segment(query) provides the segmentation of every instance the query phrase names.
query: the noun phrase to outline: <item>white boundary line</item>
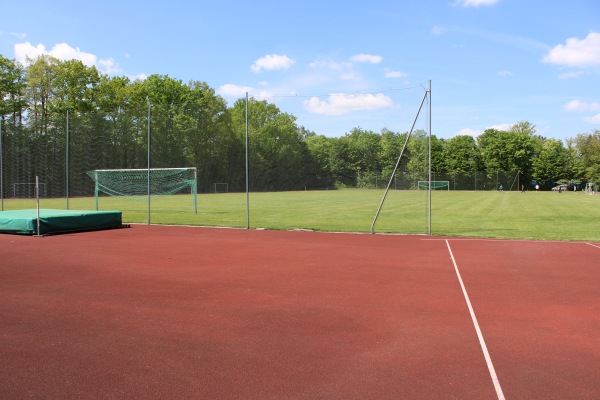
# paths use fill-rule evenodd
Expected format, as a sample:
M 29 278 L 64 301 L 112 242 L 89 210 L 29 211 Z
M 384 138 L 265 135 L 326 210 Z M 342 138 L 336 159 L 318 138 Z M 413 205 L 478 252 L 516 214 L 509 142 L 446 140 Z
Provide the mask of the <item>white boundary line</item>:
M 544 244 L 548 243 L 565 244 L 588 244 L 597 247 L 596 245 L 589 242 L 583 241 L 572 241 L 550 240 L 524 239 L 516 239 L 494 238 L 472 238 L 450 237 L 434 237 L 430 238 L 423 238 L 422 241 L 473 241 L 496 242 L 516 242 L 537 243 Z
M 462 279 L 448 240 L 445 240 L 447 247 L 453 263 L 456 274 L 469 310 L 485 359 L 498 399 L 499 400 L 505 400 L 505 398 L 501 387 L 485 342 L 471 303 Z
M 585 243 L 591 246 L 596 248 L 600 248 L 600 246 L 598 245 L 597 245 L 590 243 Z

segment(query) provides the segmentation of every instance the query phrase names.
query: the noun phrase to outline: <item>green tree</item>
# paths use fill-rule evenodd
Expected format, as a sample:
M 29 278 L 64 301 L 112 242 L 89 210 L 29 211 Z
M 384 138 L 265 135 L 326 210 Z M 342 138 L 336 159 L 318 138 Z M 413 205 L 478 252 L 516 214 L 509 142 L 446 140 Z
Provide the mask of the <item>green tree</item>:
M 354 128 L 350 133 L 345 135 L 347 140 L 348 149 L 347 150 L 347 160 L 349 167 L 353 172 L 357 178 L 357 186 L 362 187 L 373 187 L 380 177 L 381 169 L 379 155 L 381 151 L 381 136 L 371 131 L 367 131 L 360 128 Z
M 95 67 L 88 67 L 78 60 L 69 60 L 56 62 L 56 69 L 53 83 L 54 89 L 54 98 L 52 104 L 53 110 L 57 112 L 63 112 L 67 110 L 76 111 L 89 111 L 97 109 L 97 105 L 95 101 L 96 94 L 95 90 L 100 81 L 100 77 L 99 73 Z
M 443 180 L 449 180 L 454 189 L 477 189 L 477 171 L 483 169 L 479 150 L 476 140 L 472 136 L 466 135 L 459 135 L 443 141 L 443 162 L 447 172 L 447 176 Z
M 574 163 L 576 167 L 583 171 L 584 179 L 593 182 L 600 182 L 600 130 L 596 130 L 590 134 L 580 134 L 573 138 L 567 140 L 567 144 L 570 151 L 573 155 L 576 161 Z
M 529 173 L 531 168 L 531 157 L 534 149 L 532 138 L 528 133 L 521 132 L 503 131 L 492 129 L 487 129 L 479 136 L 477 141 L 481 154 L 481 158 L 486 170 L 490 173 L 499 171 Z
M 479 150 L 476 140 L 472 136 L 466 135 L 459 135 L 445 141 L 443 147 L 443 153 L 444 163 L 448 172 L 455 174 L 462 174 L 477 171 L 480 167 L 481 162 Z
M 250 184 L 252 190 L 290 190 L 304 188 L 307 183 L 308 175 L 305 168 L 308 154 L 306 145 L 302 140 L 302 132 L 295 123 L 296 118 L 289 114 L 281 112 L 275 105 L 252 98 L 248 103 L 248 125 L 250 168 Z M 246 103 L 245 99 L 240 99 L 233 105 L 232 116 L 233 128 L 240 141 L 245 140 L 245 133 Z
M 331 144 L 329 156 L 329 167 L 337 187 L 349 186 L 353 187 L 356 186 L 356 181 L 357 175 L 349 160 L 349 139 L 347 135 L 340 137 L 331 139 Z
M 110 77 L 101 74 L 98 85 L 94 88 L 94 97 L 99 114 L 103 115 L 105 120 L 104 127 L 104 135 L 109 138 L 109 150 L 104 162 L 94 168 L 143 168 L 147 157 L 143 131 L 146 131 L 147 105 L 139 99 L 134 99 L 134 89 L 139 85 L 134 85 L 129 78 L 121 76 Z
M 27 84 L 25 88 L 25 94 L 28 107 L 29 119 L 29 124 L 36 134 L 47 134 L 47 130 L 49 125 L 49 108 L 57 90 L 56 83 L 56 79 L 58 72 L 58 65 L 60 61 L 56 58 L 45 55 L 42 55 L 33 60 L 28 59 L 28 64 L 26 68 L 26 78 Z
M 412 184 L 419 180 L 427 180 L 429 173 L 429 151 L 430 139 L 428 133 L 422 130 L 416 130 L 411 136 L 407 144 L 406 157 L 406 171 Z M 444 172 L 445 168 L 443 153 L 443 142 L 433 135 L 431 137 L 431 169 L 432 173 Z
M 562 142 L 554 139 L 542 139 L 541 146 L 536 157 L 532 161 L 532 177 L 535 181 L 542 182 L 555 182 L 562 179 L 568 179 L 572 178 L 569 174 L 569 152 L 564 146 Z
M 324 135 L 311 135 L 304 138 L 304 143 L 306 144 L 310 159 L 308 166 L 308 171 L 312 179 L 310 185 L 311 186 L 322 188 L 329 187 L 335 182 L 335 178 L 332 167 L 337 162 L 333 158 L 334 154 L 333 149 L 334 144 L 333 143 L 334 139 L 325 137 Z
M 537 131 L 536 126 L 528 121 L 520 121 L 510 127 L 509 131 L 527 136 L 534 136 Z
M 400 134 L 384 128 L 381 133 L 381 149 L 378 156 L 382 171 L 383 178 L 389 179 L 397 162 L 406 139 L 406 134 Z
M 12 115 L 13 124 L 21 121 L 22 116 L 22 112 L 26 106 L 26 103 L 23 95 L 24 89 L 26 85 L 24 68 L 16 61 L 7 59 L 0 54 L 0 118 L 3 119 L 7 115 Z
M 214 183 L 227 183 L 232 190 L 242 190 L 244 182 L 244 143 L 237 138 L 231 124 L 231 117 L 224 99 L 216 94 L 214 90 L 204 82 L 192 81 L 187 84 L 181 103 L 177 108 L 174 118 L 174 123 L 179 135 L 183 140 L 180 150 L 185 164 L 197 166 L 198 172 L 199 188 L 209 191 Z

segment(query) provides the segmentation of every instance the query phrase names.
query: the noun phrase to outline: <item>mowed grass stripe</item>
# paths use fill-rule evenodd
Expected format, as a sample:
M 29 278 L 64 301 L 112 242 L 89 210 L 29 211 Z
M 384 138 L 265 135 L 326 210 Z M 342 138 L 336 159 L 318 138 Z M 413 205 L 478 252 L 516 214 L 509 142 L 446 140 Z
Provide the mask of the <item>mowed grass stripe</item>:
M 432 196 L 432 235 L 497 238 L 600 241 L 600 196 L 590 196 L 583 193 L 529 192 L 511 192 L 433 191 Z M 250 227 L 272 229 L 305 229 L 342 232 L 370 232 L 372 222 L 383 195 L 383 190 L 344 189 L 340 190 L 263 193 L 250 193 Z M 202 194 L 198 196 L 198 214 L 194 214 L 191 196 L 183 195 L 151 198 L 151 223 L 161 224 L 246 227 L 246 193 L 227 193 L 223 194 Z M 376 233 L 394 233 L 427 234 L 427 191 L 390 191 L 375 227 Z M 104 197 L 99 200 L 100 210 L 122 210 L 125 223 L 148 223 L 147 198 L 142 197 L 135 201 L 121 198 Z M 34 208 L 36 204 L 31 200 L 4 199 L 4 210 Z M 94 198 L 69 199 L 69 208 L 91 210 L 95 208 Z M 41 199 L 41 208 L 66 208 L 66 199 Z

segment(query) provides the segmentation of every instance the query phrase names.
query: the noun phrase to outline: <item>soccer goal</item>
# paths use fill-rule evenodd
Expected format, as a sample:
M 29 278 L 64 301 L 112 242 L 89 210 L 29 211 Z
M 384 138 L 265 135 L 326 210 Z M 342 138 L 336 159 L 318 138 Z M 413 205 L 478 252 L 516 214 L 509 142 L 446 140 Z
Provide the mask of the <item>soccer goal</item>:
M 431 181 L 431 189 L 434 190 L 449 190 L 450 184 L 449 186 L 449 181 Z M 425 190 L 429 189 L 429 181 L 418 181 L 417 188 L 420 190 L 424 189 Z
M 101 193 L 110 196 L 123 196 L 134 199 L 143 199 L 149 196 L 164 196 L 182 194 L 191 194 L 194 210 L 197 214 L 197 169 L 193 167 L 191 168 L 163 168 L 141 169 L 106 169 L 89 171 L 88 174 L 95 182 L 95 190 L 94 194 L 96 205 L 96 209 L 98 209 L 98 198 Z
M 228 183 L 214 183 L 214 193 L 228 193 Z
M 592 195 L 596 194 L 597 190 L 596 183 L 586 183 L 585 189 L 585 193 Z

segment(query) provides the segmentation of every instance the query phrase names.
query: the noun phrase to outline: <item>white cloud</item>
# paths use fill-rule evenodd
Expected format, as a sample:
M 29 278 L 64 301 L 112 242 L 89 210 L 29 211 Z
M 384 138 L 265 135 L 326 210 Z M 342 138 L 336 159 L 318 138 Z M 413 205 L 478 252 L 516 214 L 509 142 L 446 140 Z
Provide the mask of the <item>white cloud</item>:
M 35 46 L 28 42 L 18 43 L 14 45 L 15 59 L 24 64 L 27 62 L 27 58 L 34 59 L 41 55 L 48 55 L 63 61 L 70 60 L 78 60 L 88 67 L 95 66 L 101 71 L 108 74 L 120 73 L 121 69 L 118 65 L 112 58 L 102 59 L 98 60 L 96 55 L 82 51 L 78 48 L 74 48 L 66 43 L 59 43 L 53 46 L 51 50 L 46 50 L 45 45 L 41 44 Z
M 513 75 L 511 71 L 503 70 L 498 72 L 498 76 L 505 77 L 509 77 Z
M 23 43 L 18 43 L 14 45 L 15 59 L 21 63 L 25 63 L 27 58 L 33 59 L 43 54 L 47 53 L 44 45 L 42 44 L 35 46 L 28 42 Z
M 254 64 L 251 66 L 251 70 L 256 73 L 260 72 L 262 70 L 283 70 L 287 69 L 297 62 L 285 55 L 271 54 L 273 55 L 267 55 L 256 60 Z
M 364 54 L 358 54 L 353 56 L 352 56 L 350 60 L 354 62 L 360 62 L 374 64 L 379 64 L 383 59 L 383 57 L 378 55 Z
M 458 0 L 453 3 L 454 6 L 469 7 L 491 6 L 499 2 L 501 0 Z
M 359 80 L 361 75 L 354 69 L 354 64 L 350 61 L 317 60 L 315 60 L 308 65 L 314 71 L 312 74 L 313 82 L 320 82 L 329 81 L 332 79 L 338 79 L 344 81 L 352 81 Z
M 587 122 L 594 124 L 600 124 L 600 113 L 590 117 L 588 117 L 584 118 L 584 121 Z
M 107 58 L 109 59 L 100 59 L 98 63 L 100 66 L 100 68 L 98 68 L 107 74 L 114 74 L 118 73 L 122 71 L 121 69 L 116 62 L 111 58 Z
M 342 80 L 347 81 L 355 80 L 359 79 L 359 74 L 358 74 L 354 71 L 351 71 L 343 73 L 338 77 Z
M 263 100 L 267 100 L 271 99 L 276 96 L 275 95 L 273 92 L 265 90 L 262 90 L 255 93 L 251 93 L 251 96 L 256 99 Z M 293 95 L 293 93 L 292 93 L 288 95 Z
M 586 102 L 578 100 L 572 100 L 563 106 L 563 109 L 568 112 L 574 112 L 585 113 L 596 112 L 600 111 L 600 103 L 596 102 Z M 596 124 L 600 124 L 600 113 L 598 114 L 583 118 L 584 121 L 589 123 Z
M 582 76 L 584 74 L 583 71 L 572 71 L 574 72 L 570 72 L 559 75 L 559 79 L 567 79 L 578 78 Z
M 25 33 L 9 32 L 7 33 L 11 36 L 17 37 L 19 39 L 24 40 L 27 35 Z
M 350 62 L 339 62 L 328 60 L 317 60 L 312 62 L 308 65 L 312 68 L 325 68 L 335 70 L 339 70 L 348 68 L 352 67 L 352 63 Z
M 473 129 L 469 128 L 463 128 L 457 132 L 457 135 L 466 135 L 474 137 L 477 137 L 483 133 L 483 131 Z M 484 131 L 490 129 L 494 129 L 500 131 L 509 131 L 514 125 L 515 124 L 504 123 L 502 124 L 497 124 L 491 125 L 485 128 Z
M 96 56 L 90 53 L 84 52 L 78 48 L 74 48 L 65 43 L 56 44 L 51 50 L 46 50 L 46 47 L 42 43 L 34 47 L 29 41 L 24 43 L 18 43 L 14 45 L 15 57 L 19 62 L 25 63 L 27 58 L 33 59 L 41 55 L 48 55 L 56 58 L 60 60 L 69 60 L 73 59 L 80 60 L 84 65 L 91 66 L 95 65 L 97 60 Z
M 509 131 L 512 127 L 515 124 L 504 123 L 502 124 L 498 124 L 492 125 L 486 128 L 487 129 L 494 129 L 500 131 Z
M 479 136 L 481 133 L 481 131 L 475 130 L 468 128 L 463 128 L 456 134 L 459 135 L 463 135 L 475 137 Z
M 245 96 L 245 94 L 250 92 L 254 89 L 249 86 L 242 86 L 231 84 L 227 84 L 220 86 L 217 92 L 221 95 L 226 96 L 238 97 Z
M 344 115 L 355 111 L 380 109 L 392 107 L 394 103 L 390 97 L 380 94 L 355 94 L 351 95 L 339 94 L 330 94 L 326 100 L 322 100 L 317 97 L 312 97 L 304 102 L 304 106 L 307 111 L 317 114 L 334 115 Z
M 388 78 L 401 78 L 409 76 L 405 73 L 400 71 L 395 71 L 390 69 L 386 69 L 385 73 L 385 77 Z
M 131 75 L 127 77 L 133 81 L 138 81 L 136 80 L 142 81 L 146 80 L 148 77 L 148 75 L 142 72 L 136 75 Z
M 578 100 L 572 100 L 566 104 L 563 108 L 567 111 L 572 112 L 593 112 L 600 111 L 600 103 L 596 102 L 589 103 Z
M 446 32 L 446 28 L 442 26 L 433 26 L 431 32 L 434 35 L 440 35 Z
M 546 63 L 578 67 L 589 67 L 600 66 L 600 33 L 594 32 L 590 32 L 587 37 L 583 39 L 573 38 L 568 38 L 565 44 L 560 44 L 551 49 L 549 53 L 541 60 Z
M 93 54 L 81 51 L 79 48 L 74 48 L 66 43 L 59 43 L 52 48 L 49 53 L 52 56 L 57 58 L 61 60 L 71 60 L 73 59 L 81 61 L 84 65 L 88 66 L 92 66 L 96 65 L 97 61 L 97 57 Z

